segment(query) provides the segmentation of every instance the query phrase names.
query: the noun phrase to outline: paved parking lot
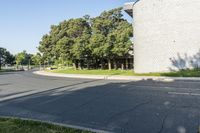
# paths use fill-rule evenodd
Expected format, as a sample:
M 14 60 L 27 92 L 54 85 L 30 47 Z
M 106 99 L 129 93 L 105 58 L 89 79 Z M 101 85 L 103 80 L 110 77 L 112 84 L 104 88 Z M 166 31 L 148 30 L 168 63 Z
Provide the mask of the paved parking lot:
M 19 72 L 15 73 L 0 73 L 0 116 L 10 116 L 35 119 L 54 122 L 68 125 L 72 125 L 92 129 L 96 129 L 100 132 L 104 131 L 120 133 L 190 133 L 197 133 L 199 128 L 200 102 L 200 81 L 182 81 L 164 82 L 147 80 L 149 81 L 113 81 L 93 79 L 78 79 L 66 78 L 48 77 L 35 75 L 30 72 Z

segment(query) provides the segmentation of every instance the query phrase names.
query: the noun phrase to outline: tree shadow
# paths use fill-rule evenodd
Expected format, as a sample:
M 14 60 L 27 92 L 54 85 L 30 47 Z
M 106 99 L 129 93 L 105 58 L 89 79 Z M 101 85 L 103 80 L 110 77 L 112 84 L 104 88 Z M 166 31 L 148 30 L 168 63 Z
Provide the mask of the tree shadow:
M 10 71 L 9 69 L 8 71 L 4 71 L 0 72 L 0 75 L 6 75 L 19 73 L 24 71 L 18 71 L 12 70 Z
M 200 49 L 197 53 L 191 56 L 187 56 L 189 55 L 186 53 L 183 55 L 182 56 L 179 52 L 177 55 L 177 57 L 170 58 L 170 60 L 172 64 L 173 67 L 170 67 L 169 70 L 171 71 L 175 71 L 179 70 L 178 71 L 190 69 L 199 69 L 200 67 Z
M 13 96 L 26 93 L 33 91 L 34 90 L 31 90 L 27 91 L 23 91 L 14 93 L 6 94 L 4 95 L 0 94 L 0 98 L 10 97 Z M 0 91 L 1 91 L 1 90 L 0 89 Z
M 0 84 L 0 88 L 2 86 L 7 86 L 12 84 L 10 83 L 3 83 L 5 84 Z

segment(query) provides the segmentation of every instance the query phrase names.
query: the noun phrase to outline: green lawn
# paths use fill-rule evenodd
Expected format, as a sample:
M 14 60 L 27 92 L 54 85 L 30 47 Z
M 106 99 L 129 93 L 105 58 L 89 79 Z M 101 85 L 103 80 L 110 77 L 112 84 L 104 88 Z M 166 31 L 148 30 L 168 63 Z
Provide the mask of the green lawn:
M 162 73 L 155 73 L 141 74 L 137 74 L 135 73 L 131 70 L 82 70 L 66 69 L 57 69 L 55 70 L 54 70 L 49 71 L 55 73 L 72 74 L 80 74 L 97 75 L 114 75 L 131 76 L 160 76 L 177 77 L 200 77 L 200 72 L 199 68 L 198 70 L 182 70 L 178 72 Z
M 133 71 L 129 70 L 131 71 L 112 70 L 80 70 L 68 69 L 60 70 L 62 69 L 58 69 L 54 70 L 49 71 L 51 72 L 58 73 L 73 74 L 82 74 L 97 75 L 132 75 Z
M 200 77 L 200 69 L 196 69 L 194 70 L 182 70 L 177 72 L 163 73 L 159 74 L 162 76 L 177 77 Z
M 6 69 L 1 69 L 0 72 L 12 72 L 16 70 Z
M 92 132 L 85 131 L 69 128 L 67 128 L 59 126 L 49 124 L 45 123 L 38 122 L 32 121 L 23 120 L 15 119 L 0 118 L 0 133 L 90 133 Z

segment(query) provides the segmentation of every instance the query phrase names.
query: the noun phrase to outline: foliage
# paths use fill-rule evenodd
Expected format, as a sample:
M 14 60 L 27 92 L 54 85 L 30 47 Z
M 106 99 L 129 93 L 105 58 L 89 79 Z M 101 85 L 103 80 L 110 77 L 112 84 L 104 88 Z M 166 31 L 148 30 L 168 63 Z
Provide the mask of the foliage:
M 32 56 L 31 59 L 32 63 L 35 65 L 41 65 L 42 63 L 42 58 L 40 53 L 36 53 L 38 54 Z
M 29 54 L 24 50 L 24 51 L 19 53 L 15 56 L 16 60 L 16 64 L 19 65 L 25 65 L 32 64 L 31 59 L 33 55 Z
M 24 120 L 14 119 L 10 119 L 0 118 L 0 133 L 92 133 L 88 131 L 84 131 L 76 129 L 68 128 L 45 123 L 33 121 Z
M 15 57 L 8 51 L 4 48 L 1 48 L 0 46 L 0 71 L 3 64 L 4 65 L 8 64 L 13 65 L 15 60 Z
M 82 69 L 87 63 L 87 68 L 97 66 L 97 69 L 100 65 L 102 69 L 105 68 L 103 64 L 108 63 L 109 69 L 111 69 L 111 60 L 119 58 L 126 58 L 130 56 L 129 53 L 132 44 L 130 39 L 133 35 L 132 30 L 132 25 L 127 22 L 127 20 L 123 19 L 122 8 L 117 8 L 109 11 L 105 11 L 98 16 L 94 18 L 90 18 L 90 16 L 86 15 L 82 18 L 66 20 L 62 22 L 57 25 L 52 25 L 49 33 L 43 36 L 39 46 L 39 50 L 42 56 L 43 63 L 49 63 L 54 64 L 58 63 L 66 64 L 66 62 L 72 62 L 75 68 L 79 68 Z

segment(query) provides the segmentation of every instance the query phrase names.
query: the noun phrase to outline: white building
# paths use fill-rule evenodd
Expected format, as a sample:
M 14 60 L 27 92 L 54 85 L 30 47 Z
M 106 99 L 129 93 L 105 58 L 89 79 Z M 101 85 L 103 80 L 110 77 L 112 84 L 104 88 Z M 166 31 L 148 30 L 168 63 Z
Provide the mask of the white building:
M 189 68 L 200 67 L 200 0 L 138 0 L 137 2 L 129 3 L 125 4 L 124 9 L 129 15 L 133 17 L 134 33 L 134 56 L 135 72 L 138 73 L 163 72 L 167 72 L 175 70 L 185 69 Z

